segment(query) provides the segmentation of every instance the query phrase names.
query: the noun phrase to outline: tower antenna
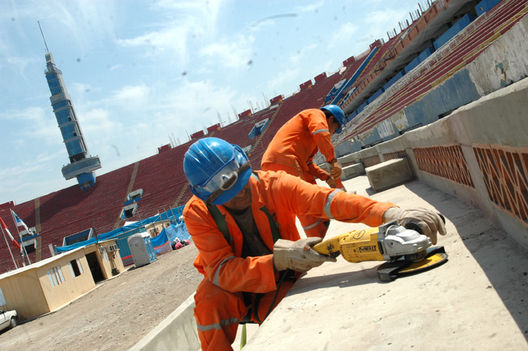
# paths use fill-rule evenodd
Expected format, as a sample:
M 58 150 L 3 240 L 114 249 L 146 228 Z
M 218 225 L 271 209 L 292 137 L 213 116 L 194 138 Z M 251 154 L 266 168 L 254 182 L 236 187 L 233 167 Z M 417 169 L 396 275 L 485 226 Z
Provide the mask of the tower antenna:
M 49 53 L 49 50 L 46 42 L 45 37 L 44 35 L 39 21 L 36 22 L 38 23 L 41 34 L 46 48 L 46 52 Z

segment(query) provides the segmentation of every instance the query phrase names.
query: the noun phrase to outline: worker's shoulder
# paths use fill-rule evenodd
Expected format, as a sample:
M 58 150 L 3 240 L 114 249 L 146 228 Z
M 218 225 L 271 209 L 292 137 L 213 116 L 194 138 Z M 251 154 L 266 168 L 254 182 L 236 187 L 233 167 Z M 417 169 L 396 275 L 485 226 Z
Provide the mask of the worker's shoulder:
M 299 178 L 290 174 L 283 170 L 268 170 L 266 171 L 260 170 L 254 172 L 256 178 L 254 181 L 260 185 L 263 189 L 268 191 L 271 190 L 279 189 L 281 184 L 287 184 L 291 182 L 298 182 Z
M 324 112 L 321 109 L 317 108 L 310 108 L 308 109 L 302 110 L 297 116 L 310 117 L 325 116 Z
M 194 195 L 187 201 L 185 205 L 182 213 L 185 218 L 188 215 L 190 211 L 197 211 L 203 210 L 207 211 L 207 208 L 204 202 L 200 199 Z
M 254 178 L 256 182 L 272 180 L 273 179 L 277 179 L 289 174 L 282 170 L 257 170 L 253 172 L 253 173 L 255 177 Z

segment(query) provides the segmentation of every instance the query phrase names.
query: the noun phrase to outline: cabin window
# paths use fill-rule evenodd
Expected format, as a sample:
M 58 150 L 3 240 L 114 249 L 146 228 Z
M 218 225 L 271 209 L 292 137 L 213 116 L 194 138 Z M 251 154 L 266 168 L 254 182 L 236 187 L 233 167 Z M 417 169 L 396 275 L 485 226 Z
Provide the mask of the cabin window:
M 72 275 L 72 277 L 76 277 L 82 274 L 83 272 L 81 263 L 79 259 L 75 259 L 75 260 L 70 261 L 70 268 Z
M 52 287 L 57 286 L 63 283 L 64 281 L 64 277 L 60 268 L 61 267 L 55 267 L 47 271 L 48 277 L 50 281 L 50 283 Z

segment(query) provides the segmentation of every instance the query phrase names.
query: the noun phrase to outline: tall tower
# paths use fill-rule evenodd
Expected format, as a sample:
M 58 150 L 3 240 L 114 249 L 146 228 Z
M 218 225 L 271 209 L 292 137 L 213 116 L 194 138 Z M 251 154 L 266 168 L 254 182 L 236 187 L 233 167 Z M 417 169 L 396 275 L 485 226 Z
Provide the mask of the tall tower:
M 101 168 L 100 159 L 96 156 L 89 155 L 85 141 L 72 103 L 69 94 L 66 89 L 62 76 L 62 72 L 56 67 L 51 53 L 48 50 L 45 55 L 47 68 L 45 72 L 46 77 L 51 94 L 50 101 L 68 153 L 70 163 L 66 165 L 62 168 L 62 175 L 68 180 L 76 177 L 81 188 L 85 191 L 96 183 L 96 177 L 94 171 Z
M 72 103 L 69 94 L 66 89 L 62 76 L 62 72 L 56 67 L 53 58 L 46 45 L 46 54 L 45 54 L 47 69 L 45 73 L 51 94 L 50 101 L 68 153 L 70 163 L 66 165 L 62 168 L 62 175 L 68 180 L 76 177 L 81 189 L 87 190 L 96 183 L 96 177 L 94 171 L 101 168 L 100 159 L 96 156 L 89 155 L 85 141 Z

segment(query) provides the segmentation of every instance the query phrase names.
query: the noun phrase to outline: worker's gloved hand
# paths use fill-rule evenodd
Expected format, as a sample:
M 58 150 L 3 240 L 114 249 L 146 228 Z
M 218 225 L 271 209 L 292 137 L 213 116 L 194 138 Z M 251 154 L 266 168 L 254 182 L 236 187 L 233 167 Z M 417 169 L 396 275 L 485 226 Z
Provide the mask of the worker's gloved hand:
M 305 272 L 314 267 L 316 267 L 327 261 L 334 262 L 337 260 L 332 257 L 321 255 L 310 247 L 320 242 L 322 238 L 314 237 L 310 237 L 294 241 L 280 239 L 275 242 L 273 250 L 273 260 L 274 266 L 277 271 L 281 271 L 289 269 L 299 272 Z
M 417 226 L 424 235 L 428 236 L 433 244 L 436 244 L 437 240 L 437 232 L 444 236 L 446 233 L 444 222 L 438 213 L 424 208 L 410 209 L 403 209 L 396 207 L 392 207 L 385 211 L 382 221 L 387 222 L 394 220 L 398 221 L 398 224 L 407 228 L 413 229 L 413 226 Z
M 337 160 L 333 161 L 334 162 L 329 163 L 330 169 L 330 174 L 334 179 L 338 179 L 340 178 L 342 173 L 342 169 Z

